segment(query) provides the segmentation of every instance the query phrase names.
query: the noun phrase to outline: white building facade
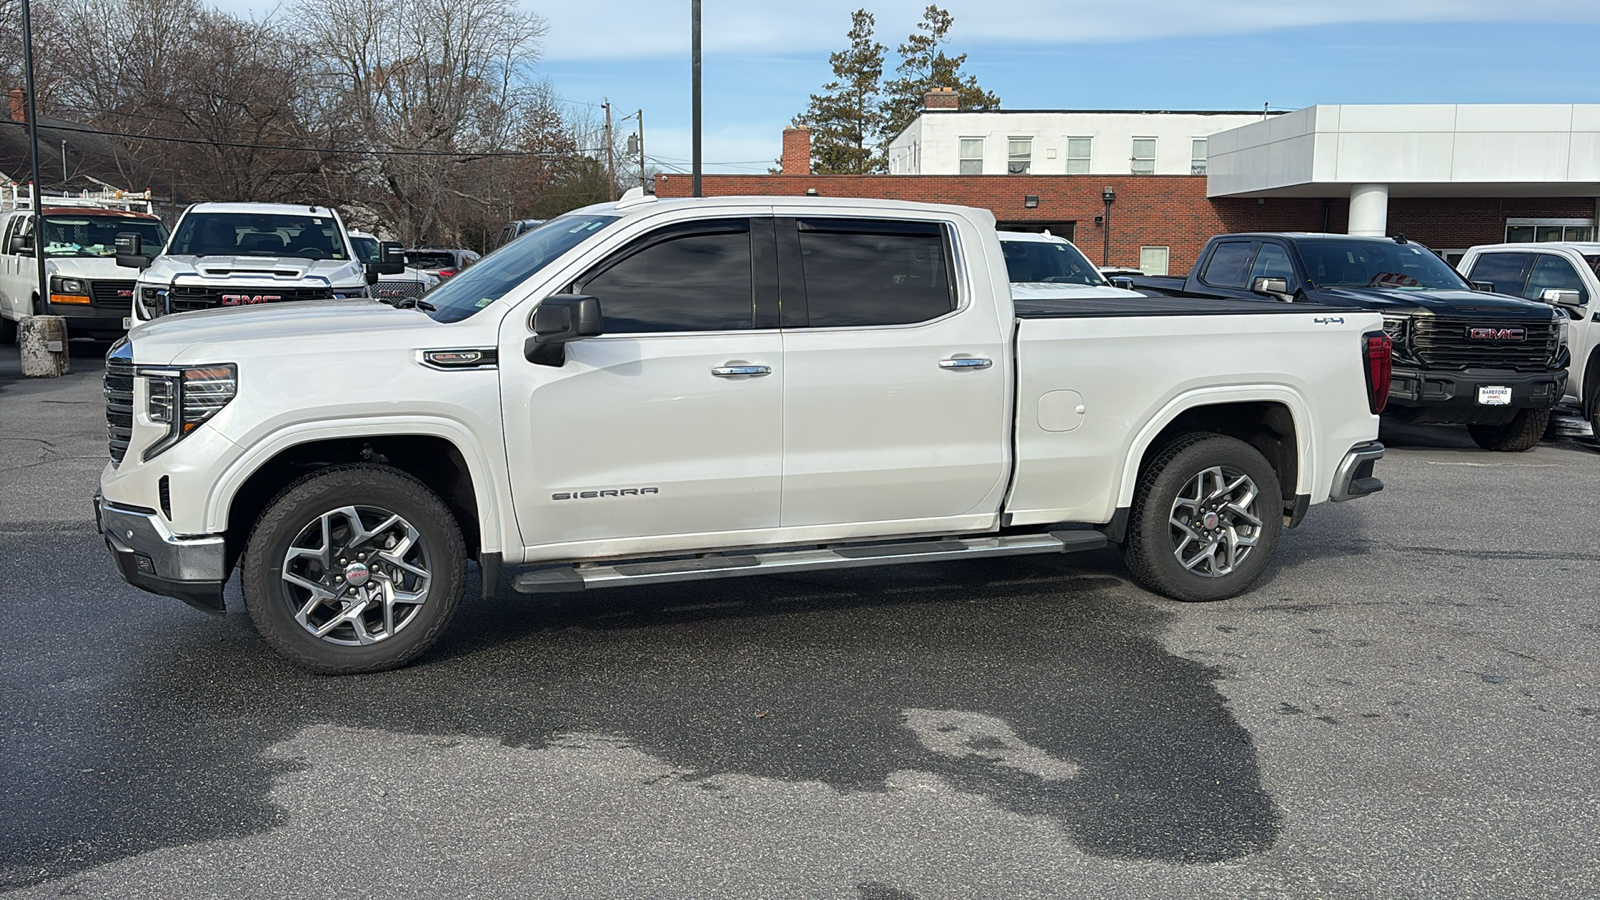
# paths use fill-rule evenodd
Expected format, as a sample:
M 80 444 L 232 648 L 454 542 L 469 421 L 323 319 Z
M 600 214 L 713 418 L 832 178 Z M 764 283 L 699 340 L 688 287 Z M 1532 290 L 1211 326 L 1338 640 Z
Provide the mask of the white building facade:
M 1205 175 L 1208 170 L 1210 136 L 1275 117 L 1276 113 L 1233 111 L 967 111 L 927 108 L 891 142 L 887 154 L 890 175 Z

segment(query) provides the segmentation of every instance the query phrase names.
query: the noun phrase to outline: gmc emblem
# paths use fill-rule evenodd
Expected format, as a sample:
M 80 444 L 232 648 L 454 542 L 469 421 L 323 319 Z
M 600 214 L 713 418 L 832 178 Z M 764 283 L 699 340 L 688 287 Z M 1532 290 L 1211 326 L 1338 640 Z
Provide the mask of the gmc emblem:
M 1501 328 L 1485 327 L 1473 327 L 1469 326 L 1467 330 L 1467 337 L 1472 340 L 1505 341 L 1524 341 L 1526 336 L 1526 329 L 1522 327 Z
M 134 296 L 134 292 L 131 290 L 123 290 L 119 289 L 116 293 L 116 297 L 119 299 L 130 299 Z
M 221 298 L 221 304 L 225 306 L 251 305 L 281 300 L 281 295 L 275 295 L 223 294 Z

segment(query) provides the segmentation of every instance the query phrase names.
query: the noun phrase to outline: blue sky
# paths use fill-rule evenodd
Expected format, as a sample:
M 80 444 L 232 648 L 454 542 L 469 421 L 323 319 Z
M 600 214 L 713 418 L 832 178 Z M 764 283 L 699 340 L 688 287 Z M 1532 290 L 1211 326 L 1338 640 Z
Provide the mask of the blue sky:
M 1008 108 L 1257 109 L 1292 109 L 1319 103 L 1600 103 L 1595 54 L 1600 45 L 1600 0 L 1142 0 L 1138 3 L 1074 0 L 954 0 L 942 4 L 955 18 L 949 51 L 968 54 L 967 69 Z M 877 17 L 877 39 L 892 50 L 915 26 L 926 0 L 812 0 L 804 4 L 703 0 L 704 131 L 706 171 L 763 172 L 779 154 L 781 130 L 831 75 L 826 56 L 844 46 L 852 9 L 865 7 Z M 618 116 L 644 108 L 647 153 L 668 169 L 688 166 L 690 142 L 689 0 L 598 0 L 552 3 L 524 1 L 550 23 L 537 71 L 569 102 L 597 104 L 608 97 Z M 258 14 L 266 8 L 245 0 L 215 0 L 229 12 Z

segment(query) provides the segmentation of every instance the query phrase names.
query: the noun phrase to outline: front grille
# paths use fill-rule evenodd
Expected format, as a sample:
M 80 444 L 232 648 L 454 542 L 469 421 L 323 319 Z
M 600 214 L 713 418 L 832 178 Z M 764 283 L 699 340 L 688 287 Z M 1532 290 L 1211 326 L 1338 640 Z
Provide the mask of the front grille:
M 420 297 L 425 292 L 425 287 L 421 282 L 413 281 L 399 281 L 389 282 L 381 281 L 368 287 L 369 294 L 377 299 L 391 303 L 399 299 L 407 299 Z
M 1440 369 L 1493 368 L 1528 370 L 1548 368 L 1557 350 L 1560 326 L 1552 320 L 1506 322 L 1458 316 L 1419 315 L 1412 318 L 1411 339 L 1413 353 L 1427 366 Z M 1508 327 L 1525 328 L 1525 337 L 1522 341 L 1473 339 L 1468 334 L 1473 327 L 1501 329 Z
M 135 286 L 134 281 L 105 281 L 97 280 L 91 282 L 90 290 L 93 302 L 102 309 L 126 311 L 131 309 L 133 293 Z
M 130 443 L 133 423 L 134 391 L 134 368 L 130 355 L 126 358 L 109 356 L 106 361 L 103 390 L 106 400 L 106 414 L 110 456 L 114 463 L 121 464 Z
M 245 306 L 260 303 L 332 299 L 335 293 L 329 288 L 299 288 L 260 286 L 249 287 L 241 286 L 222 288 L 187 286 L 174 286 L 169 290 L 172 312 L 181 312 L 206 309 L 224 306 Z

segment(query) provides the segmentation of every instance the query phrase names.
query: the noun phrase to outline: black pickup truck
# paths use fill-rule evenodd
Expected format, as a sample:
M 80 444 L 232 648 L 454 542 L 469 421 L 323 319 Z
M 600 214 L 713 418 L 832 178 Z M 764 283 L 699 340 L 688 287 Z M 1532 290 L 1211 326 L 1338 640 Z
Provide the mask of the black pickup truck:
M 1385 415 L 1399 421 L 1465 424 L 1474 440 L 1487 450 L 1522 451 L 1537 443 L 1547 427 L 1551 408 L 1562 398 L 1568 362 L 1565 317 L 1553 306 L 1475 289 L 1430 250 L 1401 236 L 1377 237 L 1300 233 L 1225 234 L 1211 238 L 1188 276 L 1140 276 L 1132 279 L 1134 288 L 1148 295 L 1184 298 L 1252 298 L 1268 302 L 1316 303 L 1343 309 L 1357 308 L 1381 312 L 1394 345 L 1391 387 Z

